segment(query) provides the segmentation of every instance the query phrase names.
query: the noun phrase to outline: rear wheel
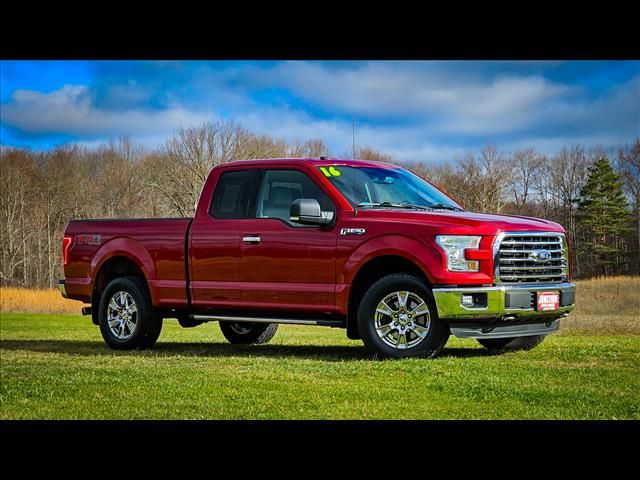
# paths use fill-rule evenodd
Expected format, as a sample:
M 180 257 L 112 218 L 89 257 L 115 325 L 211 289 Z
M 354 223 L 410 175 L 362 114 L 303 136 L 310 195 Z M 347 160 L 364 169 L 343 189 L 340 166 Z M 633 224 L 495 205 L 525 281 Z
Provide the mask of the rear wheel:
M 274 336 L 279 325 L 274 323 L 270 324 L 246 322 L 239 322 L 219 321 L 220 327 L 223 334 L 228 341 L 233 344 L 264 344 L 269 342 Z
M 409 274 L 391 274 L 375 282 L 367 291 L 360 302 L 357 319 L 359 331 L 365 345 L 378 356 L 384 358 L 433 357 L 437 355 L 447 342 L 450 334 L 448 327 L 438 317 L 431 292 L 421 279 Z
M 100 299 L 98 316 L 99 326 L 103 337 L 108 346 L 114 349 L 129 350 L 137 348 L 142 349 L 153 347 L 159 336 L 162 326 L 162 319 L 153 309 L 144 281 L 136 277 L 121 277 L 115 279 L 108 284 Z
M 531 336 L 517 337 L 493 339 L 478 339 L 478 341 L 481 345 L 490 350 L 503 350 L 505 351 L 530 350 L 539 345 L 547 335 L 533 335 Z

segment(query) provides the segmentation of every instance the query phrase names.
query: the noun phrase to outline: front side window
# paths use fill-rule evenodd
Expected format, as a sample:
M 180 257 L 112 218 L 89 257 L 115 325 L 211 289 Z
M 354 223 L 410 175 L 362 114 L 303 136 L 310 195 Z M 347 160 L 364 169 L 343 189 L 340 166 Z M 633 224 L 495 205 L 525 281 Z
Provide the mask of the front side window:
M 290 208 L 293 201 L 300 198 L 311 199 L 316 199 L 323 211 L 335 211 L 332 202 L 312 179 L 303 172 L 296 170 L 265 170 L 257 201 L 257 218 L 276 218 L 282 220 L 288 224 L 299 226 L 296 222 L 290 221 Z
M 319 167 L 322 172 L 328 179 L 345 197 L 353 207 L 391 207 L 425 209 L 431 209 L 462 210 L 462 208 L 443 193 L 416 175 L 406 170 L 380 167 L 362 167 L 337 166 L 333 167 Z

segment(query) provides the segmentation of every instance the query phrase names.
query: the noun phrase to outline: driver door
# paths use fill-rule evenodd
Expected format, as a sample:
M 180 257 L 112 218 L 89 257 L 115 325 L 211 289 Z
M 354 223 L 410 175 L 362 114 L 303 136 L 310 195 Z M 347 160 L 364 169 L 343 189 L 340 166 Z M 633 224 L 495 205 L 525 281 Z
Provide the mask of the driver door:
M 336 223 L 323 227 L 301 225 L 289 220 L 290 203 L 299 198 L 314 198 L 320 203 L 322 210 L 336 211 L 334 204 L 317 183 L 303 171 L 290 167 L 280 169 L 266 169 L 263 173 L 256 204 L 256 218 L 251 221 L 251 230 L 244 231 L 241 237 L 241 251 L 240 276 L 243 288 L 243 306 L 253 309 L 275 309 L 301 313 L 332 313 L 335 308 L 335 262 L 337 243 L 337 232 Z

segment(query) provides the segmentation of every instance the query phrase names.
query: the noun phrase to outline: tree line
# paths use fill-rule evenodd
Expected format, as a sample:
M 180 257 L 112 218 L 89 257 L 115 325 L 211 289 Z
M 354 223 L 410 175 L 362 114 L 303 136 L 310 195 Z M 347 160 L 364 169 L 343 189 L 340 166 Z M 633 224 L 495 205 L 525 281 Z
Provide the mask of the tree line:
M 2 241 L 0 284 L 42 288 L 55 286 L 58 278 L 62 278 L 61 240 L 66 223 L 73 218 L 109 218 L 191 216 L 206 177 L 212 166 L 238 159 L 332 156 L 385 161 L 402 165 L 435 184 L 470 211 L 532 216 L 556 221 L 564 226 L 573 249 L 573 268 L 576 277 L 640 273 L 640 139 L 614 152 L 600 148 L 566 147 L 554 155 L 544 155 L 531 148 L 506 153 L 492 145 L 440 163 L 405 163 L 392 156 L 369 147 L 357 147 L 354 152 L 331 152 L 322 139 L 291 142 L 265 135 L 258 135 L 231 121 L 219 121 L 177 131 L 157 149 L 144 149 L 130 138 L 119 138 L 94 148 L 68 144 L 41 151 L 0 146 L 0 222 Z

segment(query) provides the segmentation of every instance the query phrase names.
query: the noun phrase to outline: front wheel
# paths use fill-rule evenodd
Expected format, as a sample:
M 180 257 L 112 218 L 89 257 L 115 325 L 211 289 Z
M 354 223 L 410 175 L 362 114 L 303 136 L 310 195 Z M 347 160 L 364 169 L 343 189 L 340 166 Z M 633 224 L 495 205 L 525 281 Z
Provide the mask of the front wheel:
M 233 344 L 264 344 L 269 342 L 273 338 L 279 325 L 274 323 L 270 324 L 247 322 L 241 322 L 219 321 L 220 327 L 223 334 L 228 341 Z
M 478 339 L 478 341 L 481 345 L 490 350 L 503 351 L 531 350 L 540 344 L 547 335 L 533 335 L 531 336 L 504 338 L 492 339 Z
M 431 292 L 420 278 L 407 274 L 391 274 L 375 282 L 367 291 L 360 302 L 357 319 L 360 335 L 366 346 L 376 355 L 383 358 L 430 357 L 435 357 L 445 345 L 450 335 L 449 327 L 438 318 Z

